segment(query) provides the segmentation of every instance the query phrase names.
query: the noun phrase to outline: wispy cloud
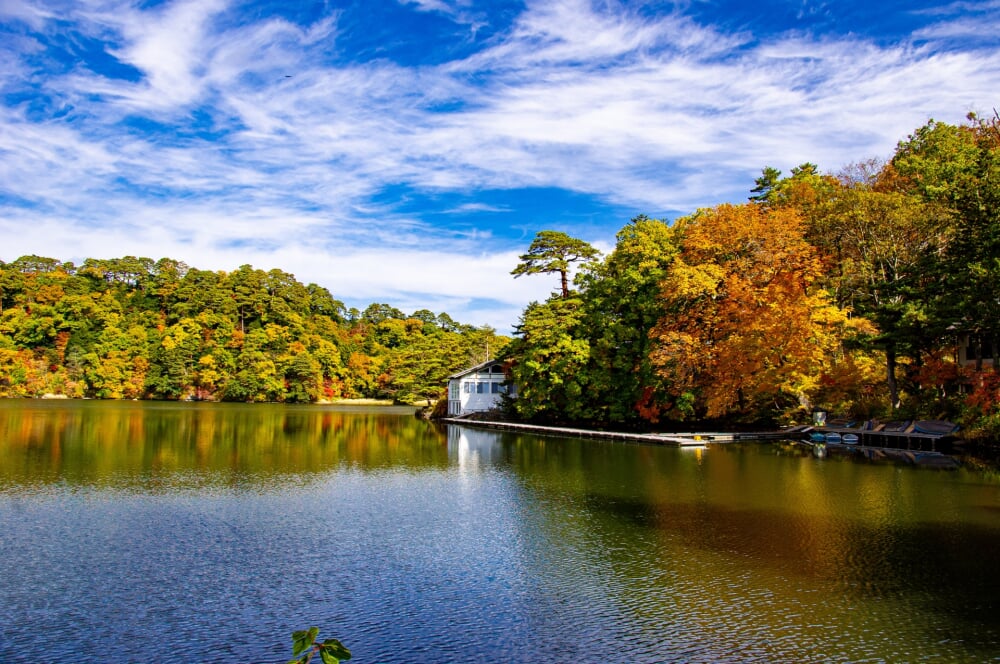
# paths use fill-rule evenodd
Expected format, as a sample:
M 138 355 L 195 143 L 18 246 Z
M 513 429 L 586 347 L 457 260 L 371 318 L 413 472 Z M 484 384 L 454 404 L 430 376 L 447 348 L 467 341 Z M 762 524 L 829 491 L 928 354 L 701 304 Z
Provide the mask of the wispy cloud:
M 468 203 L 443 211 L 448 214 L 460 214 L 474 212 L 489 212 L 498 213 L 511 211 L 510 207 L 492 205 L 481 203 Z
M 55 5 L 6 0 L 0 6 L 5 27 L 0 78 L 0 229 L 4 261 L 23 253 L 45 253 L 66 259 L 125 254 L 168 255 L 202 267 L 231 269 L 243 263 L 287 269 L 303 280 L 321 282 L 340 296 L 412 303 L 422 296 L 505 328 L 519 308 L 551 290 L 544 277 L 514 280 L 508 275 L 530 237 L 518 201 L 502 195 L 510 190 L 559 189 L 624 210 L 670 216 L 726 200 L 742 200 L 765 164 L 787 169 L 808 159 L 830 170 L 865 157 L 888 155 L 898 140 L 931 117 L 958 122 L 968 111 L 992 108 L 1000 85 L 1000 44 L 986 37 L 959 44 L 961 35 L 997 34 L 997 2 L 944 4 L 907 40 L 883 44 L 858 36 L 812 35 L 801 32 L 733 33 L 679 11 L 651 16 L 625 5 L 569 0 L 533 1 L 474 48 L 430 66 L 399 57 L 353 58 L 344 13 L 332 12 L 296 21 L 218 0 L 176 1 L 149 6 L 104 0 Z M 422 0 L 400 3 L 401 10 L 438 15 L 465 26 L 490 20 L 489 13 L 471 3 Z M 607 245 L 627 215 L 588 226 L 586 239 Z M 570 225 L 575 211 L 547 210 L 545 223 Z M 409 191 L 430 202 L 418 211 Z M 490 301 L 494 316 L 483 314 L 481 303 Z M 97 55 L 83 53 L 94 42 Z
M 1000 0 L 956 0 L 958 1 L 949 2 L 934 6 L 912 10 L 914 13 L 932 16 L 960 16 L 972 13 L 982 13 L 996 11 L 1000 11 Z

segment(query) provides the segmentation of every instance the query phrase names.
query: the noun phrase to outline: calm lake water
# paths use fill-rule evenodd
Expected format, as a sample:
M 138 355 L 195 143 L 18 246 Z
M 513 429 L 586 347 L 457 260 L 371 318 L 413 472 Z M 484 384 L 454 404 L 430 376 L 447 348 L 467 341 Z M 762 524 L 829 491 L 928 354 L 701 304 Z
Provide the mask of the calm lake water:
M 314 625 L 345 642 L 357 662 L 982 661 L 1000 658 L 1000 481 L 994 473 L 948 472 L 809 457 L 784 444 L 747 444 L 692 450 L 437 427 L 413 418 L 411 410 L 211 404 L 0 401 L 0 661 L 285 662 L 291 657 L 290 631 Z

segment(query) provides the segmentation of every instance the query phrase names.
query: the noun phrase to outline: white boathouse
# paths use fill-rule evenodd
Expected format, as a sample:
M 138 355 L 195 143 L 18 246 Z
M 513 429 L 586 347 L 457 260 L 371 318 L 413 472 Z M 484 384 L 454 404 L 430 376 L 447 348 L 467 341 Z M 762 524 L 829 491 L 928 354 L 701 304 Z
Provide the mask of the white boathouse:
M 513 385 L 509 383 L 504 371 L 502 361 L 490 360 L 478 365 L 468 368 L 449 377 L 448 392 L 448 416 L 455 417 L 471 413 L 486 411 L 499 407 L 503 394 L 515 396 Z

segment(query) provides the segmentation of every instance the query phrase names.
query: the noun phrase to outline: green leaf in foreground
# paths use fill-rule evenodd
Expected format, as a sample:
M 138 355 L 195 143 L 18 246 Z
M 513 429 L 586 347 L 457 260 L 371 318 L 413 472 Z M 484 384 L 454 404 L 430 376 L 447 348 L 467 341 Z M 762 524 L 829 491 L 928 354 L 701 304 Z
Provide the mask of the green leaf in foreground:
M 321 655 L 328 654 L 337 661 L 345 661 L 351 659 L 351 653 L 337 638 L 325 639 L 320 648 Z M 328 661 L 324 657 L 324 662 Z
M 314 627 L 309 630 L 297 630 L 292 633 L 293 647 L 293 656 L 297 657 L 308 649 L 312 644 L 315 638 L 315 635 L 319 629 Z M 312 630 L 317 630 L 314 634 Z
M 307 630 L 297 630 L 292 633 L 294 659 L 287 664 L 308 664 L 317 653 L 324 664 L 334 664 L 351 659 L 351 652 L 338 639 L 332 638 L 325 639 L 322 643 L 317 642 L 319 628 L 314 626 Z

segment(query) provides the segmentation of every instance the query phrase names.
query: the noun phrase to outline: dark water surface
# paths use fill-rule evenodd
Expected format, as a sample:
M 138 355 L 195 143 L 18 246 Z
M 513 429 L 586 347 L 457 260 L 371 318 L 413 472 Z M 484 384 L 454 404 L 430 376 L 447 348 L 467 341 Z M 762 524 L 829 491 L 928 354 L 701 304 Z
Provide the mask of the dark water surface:
M 160 403 L 0 401 L 0 661 L 169 662 L 284 662 L 291 658 L 290 631 L 314 625 L 352 648 L 355 662 L 983 661 L 1000 659 L 1000 482 L 995 475 L 963 470 L 950 472 L 806 457 L 781 444 L 749 444 L 690 450 L 435 427 L 413 417 L 410 410 Z

